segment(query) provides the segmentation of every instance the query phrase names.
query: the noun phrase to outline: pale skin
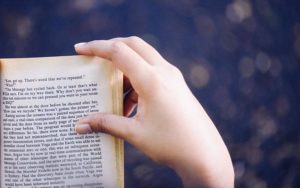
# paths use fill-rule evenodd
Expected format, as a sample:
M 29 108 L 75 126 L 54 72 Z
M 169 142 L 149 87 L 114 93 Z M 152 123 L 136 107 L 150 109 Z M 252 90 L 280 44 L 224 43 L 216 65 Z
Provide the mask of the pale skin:
M 75 50 L 80 54 L 97 56 L 108 59 L 119 69 L 125 74 L 125 90 L 131 91 L 124 101 L 124 116 L 120 116 L 100 113 L 91 115 L 83 118 L 78 121 L 75 128 L 78 133 L 83 134 L 93 132 L 104 132 L 125 140 L 143 152 L 158 163 L 166 165 L 175 170 L 177 174 L 181 177 L 184 187 L 230 188 L 234 188 L 234 174 L 231 159 L 228 151 L 217 129 L 201 105 L 189 89 L 180 71 L 174 66 L 168 62 L 150 45 L 138 37 L 131 37 L 127 38 L 117 38 L 109 40 L 97 40 L 85 43 L 75 44 Z M 128 117 L 136 105 L 137 105 L 137 113 L 132 117 Z

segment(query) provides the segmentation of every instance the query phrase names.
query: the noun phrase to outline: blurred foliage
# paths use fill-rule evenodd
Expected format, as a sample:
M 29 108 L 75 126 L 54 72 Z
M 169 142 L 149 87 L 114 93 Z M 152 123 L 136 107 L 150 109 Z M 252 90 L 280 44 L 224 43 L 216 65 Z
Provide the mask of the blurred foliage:
M 0 0 L 0 57 L 23 57 L 69 55 L 75 53 L 72 47 L 74 43 L 98 39 L 106 39 L 118 36 L 138 35 L 156 47 L 164 57 L 181 69 L 188 83 L 197 97 L 211 116 L 223 136 L 232 156 L 236 177 L 236 187 L 254 188 L 279 187 L 287 188 L 300 187 L 300 167 L 299 163 L 300 151 L 299 121 L 300 69 L 300 0 L 294 0 L 177 0 L 130 1 L 120 0 L 66 0 L 62 1 L 48 0 L 39 1 L 33 0 Z M 172 170 L 154 163 L 130 145 L 126 145 L 126 187 L 182 187 L 180 180 Z

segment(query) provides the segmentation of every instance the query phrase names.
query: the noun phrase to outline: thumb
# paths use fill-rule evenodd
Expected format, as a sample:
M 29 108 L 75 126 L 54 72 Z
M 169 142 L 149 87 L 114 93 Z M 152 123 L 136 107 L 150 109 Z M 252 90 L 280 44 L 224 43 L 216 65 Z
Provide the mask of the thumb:
M 137 125 L 137 121 L 134 119 L 116 115 L 111 114 L 97 113 L 96 113 L 83 118 L 79 120 L 76 124 L 75 128 L 76 132 L 80 134 L 84 134 L 94 132 L 98 132 L 107 133 L 112 135 L 126 140 L 130 142 L 133 133 L 135 128 L 137 128 L 136 123 Z

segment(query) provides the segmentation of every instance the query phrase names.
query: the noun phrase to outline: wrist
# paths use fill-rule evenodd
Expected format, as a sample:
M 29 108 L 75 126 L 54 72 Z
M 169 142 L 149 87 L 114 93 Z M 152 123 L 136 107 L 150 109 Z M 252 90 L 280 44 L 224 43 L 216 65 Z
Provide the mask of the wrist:
M 217 165 L 212 167 L 209 167 L 209 165 L 203 166 L 203 164 L 202 164 L 192 163 L 194 164 L 178 165 L 173 168 L 178 175 L 180 177 L 185 188 L 200 188 L 198 187 L 205 188 L 233 188 L 234 186 L 234 174 L 233 169 L 231 163 L 230 164 L 222 165 L 221 166 Z
M 188 148 L 184 148 L 180 154 L 176 156 L 173 156 L 171 163 L 168 165 L 179 175 L 182 180 L 184 187 L 189 188 L 197 187 L 212 188 L 234 188 L 234 173 L 232 164 L 230 156 L 228 151 L 223 141 L 215 142 L 209 141 L 214 144 L 205 145 L 203 139 L 201 146 L 196 144 L 190 144 Z

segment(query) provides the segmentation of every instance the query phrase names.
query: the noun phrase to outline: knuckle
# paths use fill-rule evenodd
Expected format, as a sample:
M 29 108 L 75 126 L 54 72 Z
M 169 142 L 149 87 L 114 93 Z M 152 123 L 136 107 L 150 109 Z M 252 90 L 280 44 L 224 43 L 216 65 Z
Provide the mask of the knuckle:
M 99 41 L 100 40 L 93 40 L 87 43 L 92 47 L 98 46 L 97 45 Z
M 127 39 L 129 40 L 127 40 L 129 45 L 135 46 L 139 46 L 143 41 L 140 37 L 134 36 L 132 36 Z
M 172 71 L 174 75 L 182 77 L 183 75 L 179 68 L 173 65 L 171 65 L 171 71 Z
M 96 124 L 95 129 L 94 131 L 97 132 L 101 132 L 106 133 L 110 130 L 107 129 L 109 129 L 108 122 L 107 118 L 105 116 L 101 116 L 98 120 Z
M 162 85 L 164 85 L 164 82 L 162 77 L 159 73 L 154 71 L 150 71 L 148 75 L 149 79 L 147 79 L 147 83 L 149 90 L 146 90 L 150 93 L 156 93 L 153 91 L 158 91 L 160 90 Z
M 183 77 L 183 75 L 180 69 L 172 64 L 171 63 L 167 63 L 165 67 L 164 67 L 167 72 L 172 76 L 178 78 Z
M 159 73 L 154 69 L 152 68 L 151 67 L 148 71 L 148 76 L 150 79 L 149 80 L 155 83 L 159 83 L 160 77 Z
M 125 45 L 124 42 L 120 41 L 115 41 L 117 42 L 113 42 L 112 45 L 112 55 L 116 55 L 122 52 L 124 48 Z

